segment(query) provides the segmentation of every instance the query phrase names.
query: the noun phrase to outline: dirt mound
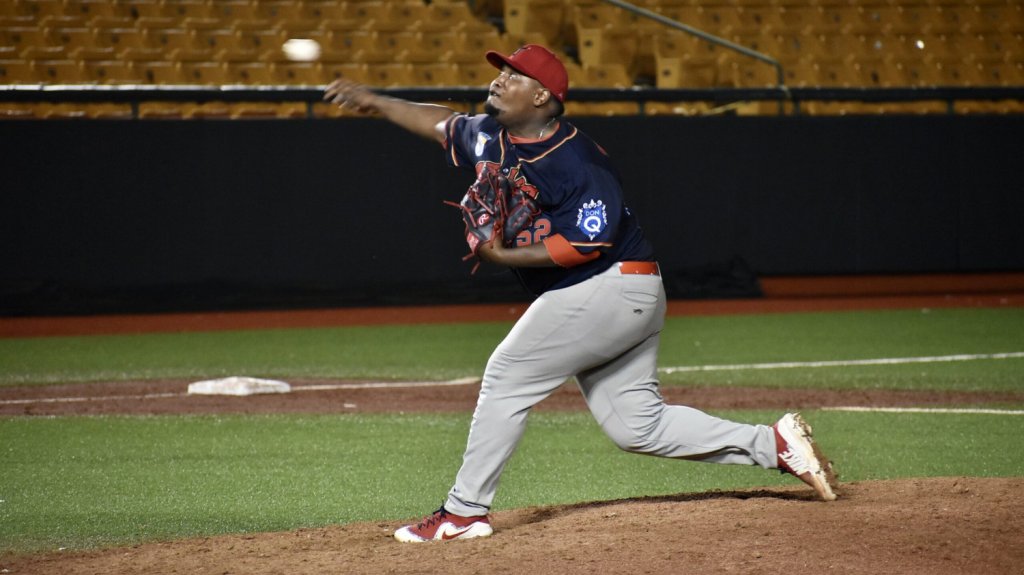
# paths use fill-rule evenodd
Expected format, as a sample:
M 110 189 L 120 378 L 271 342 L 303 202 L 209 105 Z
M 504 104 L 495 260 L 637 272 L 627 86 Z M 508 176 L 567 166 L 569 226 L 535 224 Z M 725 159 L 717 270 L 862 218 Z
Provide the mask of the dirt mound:
M 936 478 L 843 484 L 839 501 L 828 503 L 815 502 L 804 488 L 702 493 L 507 511 L 494 514 L 495 535 L 486 539 L 415 545 L 397 543 L 390 534 L 401 522 L 367 523 L 275 533 L 233 535 L 150 544 L 108 550 L 0 558 L 2 572 L 28 574 L 276 573 L 295 575 L 331 573 L 525 573 L 592 574 L 625 572 L 651 574 L 808 572 L 858 574 L 896 573 L 930 575 L 973 573 L 988 575 L 1018 573 L 1024 557 L 1019 537 L 1024 531 L 1024 500 L 1017 495 L 1024 486 L 1023 479 Z

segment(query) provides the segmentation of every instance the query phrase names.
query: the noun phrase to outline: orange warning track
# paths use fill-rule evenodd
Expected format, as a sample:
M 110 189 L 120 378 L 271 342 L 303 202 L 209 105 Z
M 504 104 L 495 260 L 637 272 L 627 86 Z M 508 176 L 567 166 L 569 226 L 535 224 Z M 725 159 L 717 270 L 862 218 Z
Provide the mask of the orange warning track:
M 851 278 L 781 278 L 761 280 L 764 298 L 728 300 L 674 300 L 669 302 L 668 314 L 673 316 L 801 312 L 881 309 L 976 307 L 1024 307 L 1024 273 L 1001 274 L 911 276 L 907 277 L 863 276 Z M 319 309 L 278 311 L 247 311 L 58 317 L 22 317 L 0 318 L 0 337 L 25 337 L 207 331 L 284 328 L 491 321 L 513 321 L 525 311 L 527 303 L 489 304 Z

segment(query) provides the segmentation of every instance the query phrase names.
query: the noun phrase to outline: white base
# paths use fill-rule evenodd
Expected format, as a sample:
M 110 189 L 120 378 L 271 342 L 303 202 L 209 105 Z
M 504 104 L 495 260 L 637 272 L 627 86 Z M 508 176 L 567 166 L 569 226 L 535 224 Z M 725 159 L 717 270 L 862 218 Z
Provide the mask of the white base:
M 256 394 L 281 393 L 288 393 L 292 390 L 288 383 L 281 381 L 252 378 L 248 377 L 234 376 L 220 379 L 200 381 L 188 385 L 188 394 L 209 395 L 223 395 L 246 396 Z

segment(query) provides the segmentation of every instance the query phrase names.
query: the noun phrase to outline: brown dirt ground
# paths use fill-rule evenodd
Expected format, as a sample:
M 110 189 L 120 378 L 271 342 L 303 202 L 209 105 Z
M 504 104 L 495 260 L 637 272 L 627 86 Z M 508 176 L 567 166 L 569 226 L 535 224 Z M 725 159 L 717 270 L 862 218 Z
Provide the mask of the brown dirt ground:
M 89 551 L 0 556 L 0 573 L 129 574 L 176 573 L 205 574 L 285 573 L 292 575 L 331 573 L 650 573 L 775 573 L 792 571 L 859 574 L 1017 574 L 1024 563 L 1024 503 L 1022 478 L 970 478 L 958 477 L 842 483 L 838 502 L 819 503 L 795 479 L 793 487 L 685 494 L 502 511 L 491 516 L 497 532 L 490 538 L 441 544 L 401 545 L 389 536 L 403 521 L 352 524 L 285 532 L 218 536 Z M 0 416 L 127 413 L 150 414 L 195 413 L 350 413 L 472 410 L 478 386 L 298 391 L 283 395 L 241 397 L 187 396 L 182 380 L 0 388 Z M 846 392 L 689 387 L 664 389 L 667 401 L 706 409 L 749 408 L 789 410 L 844 405 L 889 406 L 938 406 L 1024 402 L 1024 392 L 992 394 L 897 392 L 878 390 Z M 82 317 L 64 320 L 0 320 L 0 337 L 143 331 L 147 318 L 104 318 L 90 329 Z M 1013 294 L 924 298 L 915 296 L 896 301 L 839 299 L 826 309 L 848 309 L 880 307 L 1021 306 L 1024 299 L 1019 291 Z M 274 313 L 260 317 L 227 314 L 231 328 L 306 324 L 323 321 L 322 314 L 307 317 Z M 191 316 L 149 318 L 150 324 L 173 330 L 210 329 L 218 318 Z M 568 384 L 537 408 L 544 411 L 586 409 L 578 391 Z M 775 301 L 762 302 L 761 311 L 814 310 L 804 299 L 788 305 Z M 702 313 L 753 312 L 758 306 L 726 303 Z M 477 309 L 483 320 L 518 315 L 516 308 Z M 393 314 L 394 321 L 409 321 L 408 309 Z M 446 308 L 435 320 L 455 320 Z M 299 381 L 294 386 L 339 382 Z M 54 402 L 57 397 L 80 399 Z

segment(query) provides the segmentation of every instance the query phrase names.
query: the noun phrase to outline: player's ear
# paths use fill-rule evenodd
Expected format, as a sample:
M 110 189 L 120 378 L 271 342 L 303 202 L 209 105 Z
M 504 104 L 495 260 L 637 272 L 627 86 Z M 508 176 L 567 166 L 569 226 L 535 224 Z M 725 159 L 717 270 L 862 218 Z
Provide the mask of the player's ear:
M 541 107 L 545 105 L 551 99 L 552 95 L 550 91 L 544 88 L 539 88 L 535 93 L 534 99 L 534 103 L 535 107 Z

